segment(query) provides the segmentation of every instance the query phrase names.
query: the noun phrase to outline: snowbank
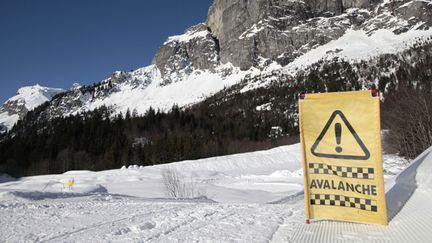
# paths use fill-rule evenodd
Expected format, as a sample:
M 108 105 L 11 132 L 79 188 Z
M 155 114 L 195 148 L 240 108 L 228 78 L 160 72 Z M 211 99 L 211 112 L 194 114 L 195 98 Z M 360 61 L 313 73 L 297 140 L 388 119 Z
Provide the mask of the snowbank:
M 13 182 L 0 185 L 0 191 L 20 192 L 25 191 L 29 194 L 14 193 L 14 195 L 30 198 L 44 198 L 38 194 L 71 193 L 82 195 L 105 192 L 111 194 L 131 196 L 150 199 L 167 198 L 167 193 L 164 187 L 162 176 L 162 170 L 173 170 L 180 174 L 182 179 L 191 183 L 199 196 L 205 196 L 211 200 L 219 202 L 249 202 L 264 203 L 282 198 L 287 194 L 296 193 L 302 189 L 300 146 L 296 144 L 277 148 L 266 151 L 262 151 L 190 161 L 186 161 L 163 165 L 145 167 L 133 166 L 125 167 L 121 169 L 97 172 L 85 171 L 72 171 L 59 175 L 49 175 L 29 177 Z M 67 184 L 68 179 L 74 181 L 73 190 L 69 191 Z M 38 192 L 36 196 L 29 192 Z
M 389 184 L 393 186 L 387 190 L 387 204 L 389 215 L 389 226 L 366 225 L 342 222 L 320 221 L 314 222 L 309 225 L 301 224 L 297 225 L 294 236 L 289 239 L 293 242 L 429 242 L 432 236 L 430 229 L 430 225 L 432 222 L 432 210 L 430 210 L 430 203 L 432 199 L 432 148 L 430 148 L 413 161 L 410 166 L 403 171 Z

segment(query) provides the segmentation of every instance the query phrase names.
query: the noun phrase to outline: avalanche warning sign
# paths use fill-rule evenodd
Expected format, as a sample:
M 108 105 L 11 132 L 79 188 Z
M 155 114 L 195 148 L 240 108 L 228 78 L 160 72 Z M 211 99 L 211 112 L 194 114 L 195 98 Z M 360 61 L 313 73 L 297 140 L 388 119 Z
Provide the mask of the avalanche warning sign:
M 342 111 L 338 110 L 331 115 L 329 120 L 326 124 L 323 130 L 315 142 L 310 151 L 317 157 L 332 158 L 348 159 L 357 160 L 366 160 L 370 157 L 370 153 L 359 136 L 354 129 L 345 116 Z M 332 144 L 332 140 L 336 140 L 337 145 L 334 150 L 324 145 L 328 144 Z M 360 154 L 356 154 L 352 151 L 356 148 L 354 147 L 358 147 L 362 150 Z M 323 144 L 323 151 L 319 153 L 321 141 Z M 342 122 L 335 122 L 338 116 Z M 343 131 L 348 132 L 348 135 L 343 136 Z M 344 145 L 341 144 L 342 140 L 342 137 L 344 137 Z M 334 128 L 334 136 L 330 128 Z M 351 149 L 351 153 L 346 151 Z M 343 129 L 343 124 L 344 126 L 347 129 Z M 347 148 L 344 150 L 343 148 Z
M 387 215 L 384 186 L 380 131 L 380 106 L 378 97 L 373 97 L 370 91 L 331 93 L 317 94 L 308 94 L 299 101 L 301 142 L 303 155 L 303 164 L 305 179 L 305 196 L 307 219 L 325 219 L 377 224 L 387 224 Z

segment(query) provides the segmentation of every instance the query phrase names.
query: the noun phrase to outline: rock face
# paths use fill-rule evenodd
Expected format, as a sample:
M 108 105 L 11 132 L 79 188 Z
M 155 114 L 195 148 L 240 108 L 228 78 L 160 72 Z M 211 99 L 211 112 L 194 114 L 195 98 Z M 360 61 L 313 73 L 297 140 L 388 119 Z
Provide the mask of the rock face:
M 411 1 L 399 7 L 395 7 L 394 10 L 395 15 L 399 17 L 408 21 L 417 22 L 423 22 L 430 26 L 432 25 L 432 2 L 424 1 Z
M 277 0 L 259 0 L 255 1 L 231 0 L 216 0 L 210 9 L 207 23 L 214 36 L 219 40 L 221 49 L 220 56 L 222 63 L 230 62 L 242 69 L 246 69 L 256 65 L 259 57 L 275 60 L 284 66 L 300 54 L 298 50 L 306 45 L 311 46 L 325 43 L 342 35 L 348 26 L 357 25 L 368 16 L 363 17 L 364 13 L 358 14 L 360 18 L 344 27 L 340 28 L 340 18 L 329 21 L 338 23 L 325 23 L 327 30 L 323 31 L 319 29 L 319 17 L 325 16 L 330 18 L 342 14 L 349 8 L 356 8 L 371 9 L 376 5 L 376 1 L 364 0 L 315 0 L 309 1 Z M 356 19 L 357 15 L 350 20 Z
M 215 0 L 209 11 L 207 22 L 191 28 L 187 30 L 185 35 L 171 38 L 159 49 L 153 62 L 162 72 L 166 79 L 171 80 L 174 73 L 188 73 L 195 68 L 202 69 L 211 69 L 220 63 L 230 63 L 244 70 L 259 66 L 261 59 L 269 59 L 278 63 L 283 66 L 313 48 L 338 38 L 344 34 L 347 29 L 372 28 L 375 24 L 391 28 L 395 22 L 424 22 L 430 26 L 432 19 L 432 4 L 428 1 L 391 1 L 384 3 L 379 0 L 311 0 L 307 1 L 293 0 L 256 0 L 252 1 L 240 0 Z M 394 31 L 399 33 L 405 31 L 407 26 Z M 365 26 L 366 22 L 371 26 Z
M 312 10 L 319 15 L 338 15 L 344 13 L 345 10 L 351 8 L 356 8 L 371 9 L 377 5 L 381 1 L 377 0 L 310 0 L 312 1 L 307 1 Z
M 239 37 L 266 15 L 265 11 L 261 11 L 267 6 L 266 0 L 247 1 L 239 0 L 216 0 L 210 9 L 207 23 L 214 36 L 219 40 L 221 49 L 220 58 L 223 63 L 231 62 L 233 65 L 238 66 L 242 69 L 247 69 L 253 65 L 257 58 L 257 53 L 255 49 L 254 40 L 242 38 Z
M 208 28 L 205 24 L 199 24 L 188 29 L 184 35 L 170 37 L 158 51 L 153 61 L 158 67 L 168 83 L 175 82 L 177 77 L 190 74 L 194 69 L 209 70 L 213 70 L 219 63 L 219 44 L 218 40 L 214 38 Z
M 7 127 L 1 124 L 0 125 L 0 136 L 6 133 L 8 129 L 7 128 Z

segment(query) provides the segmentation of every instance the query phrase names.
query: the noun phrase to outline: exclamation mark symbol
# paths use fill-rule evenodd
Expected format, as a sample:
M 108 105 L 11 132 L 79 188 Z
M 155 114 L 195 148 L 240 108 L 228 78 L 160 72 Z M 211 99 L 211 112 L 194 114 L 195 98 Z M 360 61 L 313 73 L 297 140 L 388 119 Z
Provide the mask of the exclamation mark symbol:
M 341 144 L 342 128 L 341 124 L 340 123 L 336 123 L 335 125 L 335 129 L 336 141 L 337 145 L 340 145 Z M 343 151 L 342 147 L 338 146 L 337 146 L 335 150 L 336 150 L 337 153 L 341 153 Z

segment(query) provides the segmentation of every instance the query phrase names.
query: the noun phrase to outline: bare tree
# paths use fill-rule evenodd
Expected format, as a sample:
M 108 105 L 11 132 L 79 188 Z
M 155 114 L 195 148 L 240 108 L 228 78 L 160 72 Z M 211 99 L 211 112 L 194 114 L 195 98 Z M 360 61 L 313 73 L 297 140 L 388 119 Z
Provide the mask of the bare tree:
M 383 108 L 383 120 L 384 126 L 390 130 L 388 140 L 393 146 L 397 150 L 404 156 L 410 158 L 414 158 L 432 145 L 432 95 L 424 90 L 415 90 L 411 88 L 404 88 L 397 91 L 389 97 L 386 97 Z
M 179 199 L 194 198 L 200 195 L 199 194 L 196 189 L 196 185 L 192 179 L 186 180 L 184 176 L 182 176 L 177 170 L 170 168 L 166 168 L 168 169 L 163 169 L 161 173 L 164 185 L 167 193 L 170 198 Z

